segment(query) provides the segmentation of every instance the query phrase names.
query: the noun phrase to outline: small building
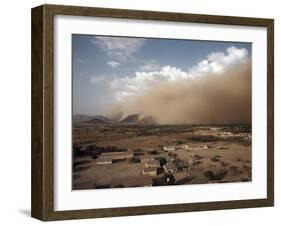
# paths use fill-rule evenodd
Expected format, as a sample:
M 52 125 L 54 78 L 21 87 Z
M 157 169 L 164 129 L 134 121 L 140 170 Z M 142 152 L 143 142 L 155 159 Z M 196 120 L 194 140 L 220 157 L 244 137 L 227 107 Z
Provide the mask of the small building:
M 145 167 L 143 170 L 143 175 L 156 176 L 157 174 L 157 167 Z
M 187 151 L 198 150 L 205 150 L 209 148 L 207 145 L 192 146 L 187 145 L 183 145 L 182 148 Z
M 175 146 L 164 146 L 163 149 L 165 151 L 175 151 Z
M 210 148 L 206 145 L 200 145 L 200 147 L 199 145 L 200 149 L 206 149 Z
M 107 157 L 113 159 L 111 160 L 116 160 L 125 159 L 132 158 L 134 155 L 135 154 L 131 151 L 124 152 L 126 151 L 122 152 L 108 152 L 102 153 L 101 152 L 100 157 Z
M 218 134 L 222 137 L 226 137 L 233 136 L 233 133 L 231 132 L 223 132 Z
M 183 145 L 182 148 L 187 151 L 191 151 L 192 149 L 192 147 L 188 145 Z
M 99 165 L 108 165 L 112 164 L 112 158 L 108 157 L 100 157 L 96 159 L 96 164 Z
M 153 161 L 154 159 L 154 157 L 148 156 L 140 156 L 139 158 L 141 162 Z
M 221 130 L 221 128 L 215 127 L 211 127 L 210 130 L 212 131 L 216 131 Z
M 166 173 L 173 173 L 177 172 L 177 168 L 174 163 L 170 162 L 169 162 L 164 165 L 164 169 Z
M 160 165 L 159 161 L 157 160 L 149 160 L 151 161 L 146 161 L 145 163 L 145 167 L 159 167 Z

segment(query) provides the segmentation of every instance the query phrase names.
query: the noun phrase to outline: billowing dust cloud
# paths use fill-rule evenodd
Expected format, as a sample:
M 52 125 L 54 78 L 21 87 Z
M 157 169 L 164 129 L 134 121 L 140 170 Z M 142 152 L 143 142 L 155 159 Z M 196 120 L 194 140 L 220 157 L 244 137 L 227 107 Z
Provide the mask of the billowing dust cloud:
M 151 117 L 157 124 L 224 124 L 247 123 L 251 123 L 251 67 L 249 63 L 244 64 L 227 70 L 220 74 L 212 74 L 191 80 L 182 80 L 177 82 L 160 84 L 150 89 L 142 95 L 138 96 L 131 96 L 120 102 L 107 106 L 106 111 L 106 115 L 111 118 L 120 119 L 132 114 L 138 114 L 142 117 Z

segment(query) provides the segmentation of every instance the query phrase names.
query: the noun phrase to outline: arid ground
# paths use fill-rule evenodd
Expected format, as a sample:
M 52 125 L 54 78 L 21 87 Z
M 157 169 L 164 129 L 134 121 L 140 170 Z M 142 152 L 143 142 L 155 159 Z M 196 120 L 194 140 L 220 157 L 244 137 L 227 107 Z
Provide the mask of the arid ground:
M 152 184 L 146 184 L 150 186 L 193 184 L 218 183 L 227 182 L 244 182 L 251 181 L 251 125 L 231 125 L 209 126 L 187 125 L 154 125 L 122 123 L 110 124 L 88 123 L 76 123 L 73 124 L 73 190 L 82 189 L 126 187 L 131 186 L 123 182 L 128 178 L 134 178 L 138 180 L 143 177 L 150 177 Z M 97 163 L 103 152 L 133 152 L 133 157 L 112 161 L 112 163 L 103 165 Z M 158 162 L 156 175 L 142 175 L 147 163 L 140 161 L 144 157 L 148 157 Z M 167 171 L 167 165 L 174 166 L 173 170 Z M 137 185 L 131 183 L 132 187 Z

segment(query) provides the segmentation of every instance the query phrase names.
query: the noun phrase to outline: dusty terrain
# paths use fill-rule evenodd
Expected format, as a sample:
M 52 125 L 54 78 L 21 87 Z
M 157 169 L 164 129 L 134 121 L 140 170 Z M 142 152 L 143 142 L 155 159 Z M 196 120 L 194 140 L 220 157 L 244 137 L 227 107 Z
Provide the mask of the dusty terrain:
M 247 125 L 215 126 L 169 125 L 165 126 L 154 125 L 124 124 L 104 124 L 100 125 L 88 123 L 74 123 L 73 128 L 73 189 L 111 188 L 113 180 L 142 175 L 145 163 L 139 161 L 141 156 L 148 156 L 157 160 L 161 160 L 161 164 L 158 168 L 156 176 L 153 176 L 153 186 L 161 185 L 180 184 L 192 184 L 251 181 L 251 127 Z M 97 158 L 99 158 L 100 152 L 111 150 L 117 151 L 131 151 L 135 154 L 133 158 L 115 161 L 111 164 L 107 165 L 97 165 Z M 170 162 L 175 165 L 177 171 L 169 173 L 165 172 L 165 165 Z

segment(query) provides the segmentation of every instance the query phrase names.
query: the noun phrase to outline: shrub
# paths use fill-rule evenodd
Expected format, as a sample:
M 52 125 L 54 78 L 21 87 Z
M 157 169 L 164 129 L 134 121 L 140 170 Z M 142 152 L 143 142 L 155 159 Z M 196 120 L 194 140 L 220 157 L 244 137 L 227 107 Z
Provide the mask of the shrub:
M 180 140 L 178 140 L 174 142 L 178 145 L 180 145 L 184 143 L 184 142 Z
M 211 158 L 211 161 L 214 162 L 219 162 L 220 160 L 220 158 L 214 156 L 214 157 Z
M 155 150 L 151 151 L 148 151 L 148 153 L 152 155 L 156 155 L 160 153 L 159 152 Z
M 163 176 L 161 177 L 157 177 L 153 178 L 153 186 L 163 186 L 167 185 L 167 182 L 165 177 Z
M 202 163 L 202 161 L 198 160 L 196 160 L 194 164 L 195 165 L 203 164 Z
M 221 163 L 222 167 L 225 167 L 229 165 L 230 164 L 222 161 Z
M 195 154 L 194 157 L 197 161 L 198 160 L 205 158 L 204 157 L 197 154 Z
M 244 172 L 240 170 L 239 167 L 235 166 L 232 165 L 229 169 L 230 170 L 230 174 L 233 176 L 235 176 L 239 175 L 243 173 Z
M 168 155 L 174 157 L 178 156 L 177 155 L 176 153 L 169 152 Z
M 135 157 L 132 157 L 129 161 L 132 163 L 140 163 L 140 159 Z
M 168 185 L 170 185 L 174 184 L 175 180 L 174 176 L 171 174 L 166 173 L 165 172 L 164 177 L 166 180 Z
M 226 175 L 228 171 L 224 170 L 221 170 L 217 172 L 214 172 L 210 170 L 209 170 L 205 172 L 204 171 L 204 176 L 210 180 L 222 180 Z
M 182 184 L 188 184 L 186 183 L 190 184 L 193 179 L 193 177 L 191 176 L 186 176 L 185 178 L 178 180 L 177 180 L 175 184 L 179 185 Z
M 217 137 L 212 135 L 200 135 L 202 136 L 196 135 L 198 136 L 192 136 L 188 138 L 192 140 L 192 141 L 201 142 L 212 142 L 221 140 Z
M 167 161 L 165 157 L 157 157 L 154 159 L 158 160 L 161 166 L 165 165 Z
M 83 153 L 78 146 L 74 145 L 73 146 L 73 155 L 74 157 L 83 156 Z
M 92 154 L 92 159 L 97 159 L 98 155 L 96 154 Z

